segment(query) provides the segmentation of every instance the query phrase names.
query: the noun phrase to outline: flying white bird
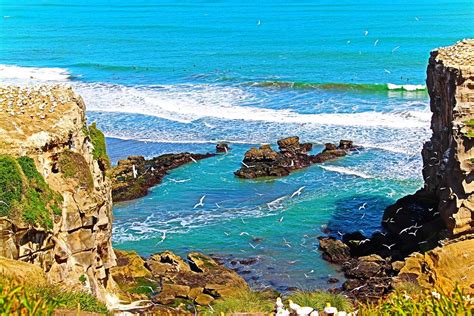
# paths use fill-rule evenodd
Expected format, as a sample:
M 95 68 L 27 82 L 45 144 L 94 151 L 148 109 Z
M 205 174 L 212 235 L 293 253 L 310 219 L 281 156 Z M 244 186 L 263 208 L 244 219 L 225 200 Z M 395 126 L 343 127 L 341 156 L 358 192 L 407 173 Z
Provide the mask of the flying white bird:
M 364 204 L 360 206 L 359 209 L 360 210 L 365 209 L 365 208 L 367 204 L 368 203 L 362 203 Z
M 306 186 L 303 186 L 301 187 L 290 196 L 290 198 L 293 198 L 295 196 L 300 196 L 302 191 L 305 187 Z
M 367 36 L 369 33 L 369 31 L 367 30 L 365 31 L 364 32 L 364 36 Z
M 200 206 L 203 207 L 204 205 L 204 203 L 203 202 L 206 196 L 207 195 L 203 195 L 200 199 L 199 203 L 198 203 L 192 208 L 194 209 Z
M 163 231 L 161 238 L 161 239 L 158 243 L 157 241 L 157 245 L 163 242 L 166 238 L 166 231 Z
M 378 39 L 374 42 L 374 46 L 376 46 L 378 44 L 379 40 Z
M 197 163 L 196 159 L 195 159 L 191 156 L 189 156 L 191 160 L 195 163 Z
M 381 244 L 387 248 L 389 249 L 387 250 L 391 250 L 392 247 L 396 245 L 395 243 L 390 245 L 383 244 Z

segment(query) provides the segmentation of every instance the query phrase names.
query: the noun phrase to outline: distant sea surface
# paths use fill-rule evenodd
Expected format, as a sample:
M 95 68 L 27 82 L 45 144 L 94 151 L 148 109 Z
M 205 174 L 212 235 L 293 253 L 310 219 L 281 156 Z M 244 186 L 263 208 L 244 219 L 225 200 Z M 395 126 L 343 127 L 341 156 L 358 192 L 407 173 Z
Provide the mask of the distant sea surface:
M 252 266 L 239 266 L 239 271 L 256 287 L 270 286 L 279 290 L 295 287 L 310 289 L 327 287 L 328 276 L 340 276 L 335 268 L 322 260 L 317 250 L 317 238 L 329 229 L 332 235 L 361 229 L 367 234 L 379 229 L 383 209 L 403 195 L 414 192 L 422 183 L 420 153 L 422 144 L 430 135 L 430 115 L 425 85 L 425 73 L 430 50 L 474 35 L 474 4 L 471 0 L 451 1 L 291 1 L 134 1 L 20 1 L 0 0 L 0 81 L 5 82 L 55 82 L 71 84 L 86 101 L 88 121 L 95 121 L 108 137 L 108 148 L 113 162 L 135 153 L 150 157 L 163 153 L 187 151 L 202 152 L 213 151 L 216 141 L 231 141 L 231 152 L 174 170 L 144 198 L 114 205 L 114 245 L 123 249 L 134 249 L 145 255 L 169 249 L 183 255 L 194 249 L 229 259 L 256 259 Z M 297 134 L 303 142 L 315 142 L 315 152 L 321 150 L 324 143 L 350 138 L 364 149 L 339 160 L 311 167 L 281 179 L 239 180 L 234 175 L 246 150 L 260 143 L 275 143 L 277 139 Z M 204 194 L 204 208 L 192 208 Z M 300 197 L 290 198 L 291 193 L 304 186 Z

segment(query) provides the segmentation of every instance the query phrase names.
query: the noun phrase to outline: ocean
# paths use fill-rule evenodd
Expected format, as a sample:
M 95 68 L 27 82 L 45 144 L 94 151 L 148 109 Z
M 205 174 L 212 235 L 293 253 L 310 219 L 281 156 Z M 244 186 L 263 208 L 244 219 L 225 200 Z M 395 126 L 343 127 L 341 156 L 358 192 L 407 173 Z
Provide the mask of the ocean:
M 130 1 L 22 1 L 0 0 L 0 81 L 5 82 L 56 82 L 70 84 L 86 101 L 88 122 L 95 122 L 106 134 L 109 153 L 114 163 L 127 156 L 139 154 L 148 157 L 170 152 L 213 152 L 217 141 L 229 141 L 232 149 L 228 155 L 221 155 L 175 169 L 144 198 L 114 205 L 114 246 L 147 255 L 169 249 L 181 255 L 195 250 L 221 257 L 228 264 L 251 258 L 252 265 L 235 264 L 241 274 L 256 288 L 271 287 L 281 291 L 296 287 L 303 289 L 328 288 L 328 277 L 342 277 L 335 267 L 323 261 L 317 249 L 317 236 L 362 230 L 366 235 L 379 229 L 384 207 L 421 186 L 421 146 L 430 136 L 430 116 L 428 95 L 424 85 L 426 68 L 430 50 L 474 35 L 474 4 L 471 0 L 451 1 L 292 1 Z M 322 149 L 324 143 L 350 139 L 364 148 L 339 160 L 313 166 L 279 179 L 241 180 L 234 176 L 247 149 L 262 143 L 275 144 L 278 139 L 298 134 L 302 141 L 315 143 L 315 152 Z M 292 193 L 304 185 L 301 196 L 290 198 Z M 204 194 L 203 208 L 192 208 Z

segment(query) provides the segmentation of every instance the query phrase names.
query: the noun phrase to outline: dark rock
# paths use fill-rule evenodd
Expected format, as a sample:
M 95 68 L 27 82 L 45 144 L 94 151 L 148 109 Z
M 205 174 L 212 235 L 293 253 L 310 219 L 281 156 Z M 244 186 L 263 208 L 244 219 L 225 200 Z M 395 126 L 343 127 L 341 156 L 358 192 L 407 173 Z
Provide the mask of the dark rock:
M 339 279 L 332 277 L 328 279 L 327 282 L 328 284 L 332 284 L 340 282 L 339 281 Z
M 341 241 L 333 238 L 327 237 L 319 237 L 319 247 L 322 252 L 323 259 L 333 263 L 343 263 L 350 259 L 350 250 L 348 246 Z
M 348 150 L 353 149 L 352 142 L 348 141 L 341 141 L 339 148 L 332 144 L 326 144 L 326 149 L 321 153 L 315 156 L 308 154 L 312 149 L 312 144 L 308 143 L 300 144 L 298 136 L 294 136 L 278 140 L 279 152 L 274 151 L 268 143 L 257 148 L 254 147 L 247 151 L 245 154 L 241 168 L 235 172 L 236 176 L 249 179 L 261 177 L 268 177 L 272 176 L 279 177 L 288 175 L 290 172 L 307 167 L 314 163 L 321 163 L 329 159 L 332 159 L 346 155 Z
M 125 201 L 135 199 L 147 195 L 149 188 L 160 183 L 169 170 L 179 167 L 194 160 L 199 160 L 214 156 L 214 154 L 200 154 L 180 153 L 178 154 L 166 154 L 147 160 L 142 156 L 131 156 L 126 159 L 119 161 L 117 166 L 112 168 L 108 174 L 112 182 L 112 196 L 114 202 Z M 134 167 L 136 171 L 136 178 L 134 175 Z
M 216 152 L 219 153 L 227 153 L 230 149 L 229 144 L 227 143 L 220 143 L 216 144 Z

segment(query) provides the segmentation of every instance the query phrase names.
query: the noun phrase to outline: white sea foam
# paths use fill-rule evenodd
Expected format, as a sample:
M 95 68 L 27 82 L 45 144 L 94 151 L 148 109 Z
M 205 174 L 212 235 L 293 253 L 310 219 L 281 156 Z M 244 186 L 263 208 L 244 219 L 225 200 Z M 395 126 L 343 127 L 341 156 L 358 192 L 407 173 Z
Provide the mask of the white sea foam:
M 352 175 L 362 178 L 367 179 L 373 178 L 373 177 L 363 172 L 355 170 L 350 168 L 338 166 L 324 165 L 318 165 L 322 168 L 326 170 L 335 172 L 343 174 Z
M 50 68 L 28 67 L 24 67 L 13 65 L 4 65 L 0 64 L 0 79 L 14 79 L 40 81 L 67 81 L 71 76 L 68 70 L 63 68 Z
M 418 85 L 414 84 L 415 85 L 409 84 L 401 84 L 401 85 L 389 83 L 388 82 L 387 87 L 390 90 L 397 90 L 414 91 L 425 90 L 427 86 L 419 84 Z
M 77 84 L 76 89 L 85 99 L 89 111 L 132 113 L 152 116 L 183 123 L 189 123 L 200 119 L 209 118 L 225 120 L 257 121 L 274 123 L 327 125 L 336 126 L 383 127 L 402 129 L 424 127 L 428 125 L 430 114 L 425 111 L 408 111 L 396 113 L 367 112 L 351 113 L 302 114 L 286 109 L 271 109 L 245 105 L 245 100 L 254 98 L 252 94 L 238 87 L 227 87 L 208 85 L 183 85 L 163 86 L 158 88 L 142 87 L 129 87 L 117 85 L 97 84 Z

